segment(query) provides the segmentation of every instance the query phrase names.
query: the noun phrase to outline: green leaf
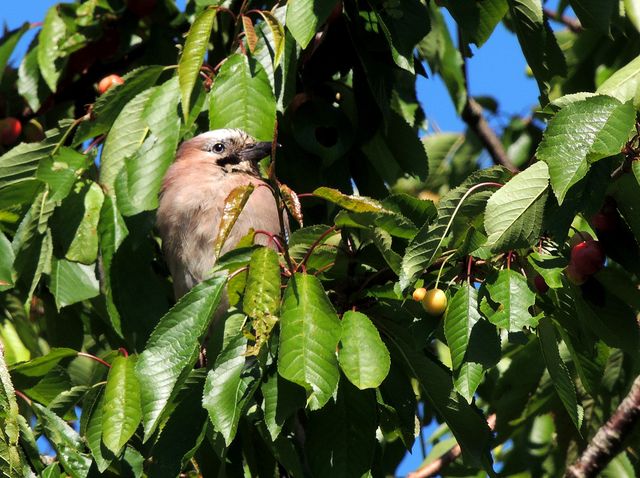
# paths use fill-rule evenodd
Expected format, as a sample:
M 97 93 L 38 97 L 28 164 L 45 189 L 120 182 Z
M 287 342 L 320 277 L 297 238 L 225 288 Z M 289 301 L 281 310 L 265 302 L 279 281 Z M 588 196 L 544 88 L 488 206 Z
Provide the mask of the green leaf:
M 217 275 L 199 284 L 186 294 L 179 301 L 160 321 L 152 333 L 136 365 L 136 371 L 140 385 L 143 422 L 145 433 L 145 441 L 150 437 L 157 427 L 162 414 L 197 360 L 200 342 L 208 329 L 216 309 L 220 301 L 226 280 L 225 276 Z
M 562 287 L 562 279 L 564 276 L 563 272 L 567 265 L 567 262 L 564 258 L 556 256 L 534 252 L 527 256 L 527 260 L 531 264 L 535 271 L 543 277 L 546 283 L 550 288 L 555 289 Z
M 318 29 L 326 20 L 336 4 L 336 0 L 293 0 L 287 3 L 286 22 L 286 26 L 302 49 L 306 48 Z
M 378 331 L 367 316 L 359 312 L 347 311 L 342 317 L 341 347 L 339 351 L 338 358 L 341 368 L 350 382 L 360 389 L 378 388 L 389 372 L 390 366 L 389 353 L 380 336 Z
M 251 317 L 260 319 L 269 316 L 277 316 L 279 307 L 280 297 L 280 269 L 278 255 L 273 249 L 266 247 L 261 247 L 254 251 L 251 258 L 243 302 L 243 309 L 245 313 Z
M 452 0 L 447 0 L 442 2 L 449 11 L 461 29 L 463 37 L 467 42 L 474 43 L 479 47 L 483 45 L 490 36 L 496 26 L 502 19 L 507 12 L 508 8 L 507 0 L 485 0 L 478 2 L 471 2 Z
M 5 33 L 0 41 L 0 81 L 1 81 L 6 67 L 11 56 L 18 42 L 22 36 L 29 28 L 29 23 L 25 22 L 21 27 Z
M 460 52 L 454 44 L 440 9 L 434 3 L 429 2 L 429 9 L 431 30 L 418 45 L 418 50 L 421 56 L 426 59 L 432 72 L 441 76 L 446 86 L 458 114 L 462 112 L 466 99 L 467 92 L 462 73 L 462 66 L 463 62 Z M 430 135 L 425 139 L 425 143 L 431 139 L 446 135 L 457 139 L 458 135 L 449 133 Z M 429 154 L 431 167 L 431 155 Z
M 456 370 L 461 367 L 468 347 L 472 331 L 475 325 L 481 318 L 479 310 L 478 297 L 477 290 L 468 283 L 466 281 L 450 300 L 444 323 L 444 331 L 451 354 L 453 369 Z
M 118 356 L 112 362 L 105 387 L 104 398 L 104 404 L 102 414 L 102 438 L 105 446 L 118 456 L 127 442 L 134 434 L 141 420 L 142 415 L 141 408 L 140 387 L 135 371 L 135 356 L 126 357 Z
M 21 179 L 27 177 L 33 177 L 38 167 L 39 162 L 48 157 L 54 146 L 48 142 L 42 142 L 38 143 L 22 143 L 10 150 L 0 157 L 0 189 L 9 185 L 14 184 Z
M 100 218 L 98 226 L 98 232 L 103 272 L 101 276 L 102 286 L 106 301 L 107 310 L 112 326 L 118 335 L 122 335 L 120 315 L 114 303 L 111 279 L 111 269 L 114 255 L 126 237 L 129 233 L 125 223 L 117 207 L 115 199 L 110 195 L 106 195 L 100 214 Z
M 337 205 L 349 211 L 359 212 L 387 213 L 392 214 L 392 212 L 385 208 L 382 204 L 375 200 L 364 196 L 346 195 L 335 189 L 324 187 L 320 187 L 313 191 L 314 196 L 320 197 Z
M 310 413 L 306 435 L 305 450 L 313 476 L 357 477 L 368 476 L 367 472 L 371 469 L 376 448 L 375 431 L 377 426 L 375 393 L 371 390 L 360 391 L 344 379 L 340 385 L 336 402 L 330 402 L 319 411 Z
M 19 411 L 14 388 L 6 364 L 4 352 L 4 348 L 0 345 L 0 426 L 0 447 L 6 448 L 2 452 L 2 460 L 8 464 L 8 472 L 5 476 L 18 476 L 22 470 L 22 464 L 23 458 L 19 446 L 19 439 L 20 435 L 19 424 Z M 0 462 L 0 471 L 4 468 Z
M 17 91 L 27 102 L 32 111 L 38 111 L 48 90 L 40 73 L 38 62 L 38 45 L 34 45 L 26 54 L 22 60 L 18 69 L 18 77 L 16 83 Z
M 107 469 L 116 457 L 105 445 L 102 439 L 103 431 L 103 416 L 105 404 L 105 394 L 104 389 L 100 388 L 91 403 L 83 409 L 83 414 L 89 416 L 89 418 L 85 434 L 86 441 L 99 471 L 102 473 Z
M 73 149 L 63 146 L 58 151 L 55 156 L 49 156 L 42 159 L 39 162 L 36 174 L 36 178 L 47 184 L 51 193 L 49 198 L 53 201 L 59 201 L 65 199 L 71 191 L 74 184 L 78 178 L 89 165 L 89 157 Z
M 226 59 L 215 78 L 210 95 L 211 101 L 209 109 L 210 129 L 227 128 L 239 128 L 260 141 L 269 141 L 273 138 L 276 115 L 276 103 L 269 80 L 264 70 L 258 64 L 250 66 L 248 58 L 241 54 L 233 54 Z
M 560 356 L 554 328 L 553 324 L 550 319 L 545 317 L 541 320 L 537 329 L 538 333 L 539 341 L 545 363 L 550 375 L 554 386 L 562 402 L 578 432 L 580 431 L 583 415 L 583 408 L 578 404 L 575 387 L 568 370 Z
M 395 324 L 385 322 L 385 327 L 388 331 L 387 336 L 392 355 L 400 356 L 409 374 L 417 379 L 424 398 L 428 401 L 446 422 L 461 448 L 465 461 L 472 466 L 482 466 L 486 469 L 491 469 L 492 460 L 489 452 L 492 441 L 492 436 L 485 418 L 479 410 L 465 401 L 460 395 L 455 392 L 450 372 L 443 365 L 424 353 L 411 347 L 405 339 L 400 338 L 407 333 Z
M 574 10 L 583 27 L 590 29 L 592 28 L 597 30 L 604 35 L 608 35 L 610 30 L 610 24 L 615 11 L 616 13 L 619 2 L 611 0 L 570 0 L 569 3 Z
M 77 355 L 77 351 L 67 348 L 52 348 L 45 356 L 37 357 L 27 362 L 15 364 L 10 368 L 11 373 L 13 374 L 17 373 L 28 377 L 41 377 L 45 375 L 55 367 L 56 367 L 61 360 L 70 357 L 74 357 Z
M 158 198 L 163 178 L 170 164 L 174 161 L 180 133 L 180 120 L 177 109 L 179 100 L 178 79 L 174 78 L 155 88 L 143 112 L 143 117 L 151 132 L 142 145 L 133 156 L 127 159 L 125 169 L 119 173 L 126 175 L 126 196 L 132 207 L 124 211 L 127 215 L 134 215 L 146 210 L 155 210 L 158 206 Z M 117 194 L 122 193 L 116 184 Z
M 499 272 L 495 281 L 485 284 L 493 301 L 500 305 L 497 312 L 489 317 L 490 322 L 511 332 L 516 332 L 520 331 L 525 327 L 535 327 L 537 324 L 537 318 L 532 317 L 528 309 L 535 304 L 535 293 L 529 288 L 526 278 L 518 272 L 510 269 L 503 269 Z
M 633 101 L 633 105 L 637 108 L 640 104 L 640 56 L 638 56 L 618 70 L 599 86 L 595 93 L 602 95 L 612 96 L 624 104 L 629 101 Z
M 509 174 L 504 168 L 495 167 L 473 173 L 465 182 L 442 197 L 438 205 L 438 217 L 434 224 L 425 224 L 418 232 L 407 247 L 402 262 L 402 269 L 399 277 L 401 290 L 405 290 L 416 281 L 422 272 L 437 259 L 439 253 L 446 242 L 455 220 L 465 221 L 468 228 L 467 214 L 471 214 L 476 217 L 482 210 L 478 211 L 479 206 L 484 207 L 487 196 L 494 192 L 488 189 L 489 185 L 478 191 L 477 184 L 491 182 L 504 182 Z
M 397 66 L 413 73 L 414 67 L 413 52 L 416 46 L 429 32 L 429 16 L 426 8 L 419 0 L 405 0 L 401 3 L 383 3 L 381 8 L 377 8 L 375 3 L 370 4 L 376 13 L 380 28 L 390 46 L 392 57 Z
M 43 427 L 45 434 L 57 452 L 58 459 L 65 470 L 68 473 L 74 478 L 83 478 L 87 477 L 92 460 L 86 453 L 83 453 L 84 447 L 83 440 L 77 432 L 61 418 L 48 409 L 37 403 L 33 402 L 31 406 Z
M 127 104 L 139 94 L 149 90 L 155 83 L 164 70 L 163 66 L 150 65 L 134 69 L 123 77 L 124 84 L 113 87 L 99 97 L 94 105 L 92 113 L 92 120 L 82 122 L 79 126 L 74 138 L 74 145 L 77 145 L 88 139 L 108 132 Z
M 42 28 L 38 37 L 38 64 L 43 78 L 51 91 L 55 93 L 57 89 L 57 84 L 60 77 L 66 61 L 66 57 L 60 48 L 60 44 L 67 33 L 67 28 L 65 22 L 60 16 L 58 6 L 52 6 L 48 11 L 45 17 Z
M 280 63 L 285 45 L 285 34 L 283 26 L 273 14 L 268 11 L 262 10 L 259 12 L 269 27 L 273 44 L 272 46 L 273 50 L 273 68 L 275 69 Z
M 13 270 L 14 253 L 10 242 L 4 234 L 0 230 L 0 292 L 13 286 L 14 282 L 14 268 Z
M 189 116 L 189 111 L 192 92 L 195 84 L 199 77 L 200 69 L 204 61 L 205 54 L 206 54 L 213 24 L 217 11 L 214 7 L 202 11 L 196 18 L 191 26 L 186 39 L 181 57 L 178 66 L 178 75 L 181 97 L 183 113 L 186 120 Z
M 266 378 L 261 385 L 261 390 L 263 398 L 263 404 L 264 420 L 271 438 L 274 442 L 278 437 L 287 419 L 293 415 L 298 410 L 303 408 L 305 404 L 305 394 L 303 389 L 292 383 L 282 378 L 278 373 L 274 373 Z
M 624 0 L 624 8 L 626 16 L 634 26 L 636 30 L 640 32 L 640 2 L 637 0 Z
M 527 247 L 535 243 L 540 236 L 542 227 L 542 219 L 548 191 L 549 181 L 548 166 L 542 162 L 537 162 L 517 175 L 492 195 L 487 202 L 484 220 L 485 229 L 488 236 L 486 246 L 495 251 L 505 251 L 522 247 Z
M 246 358 L 247 340 L 241 329 L 234 331 L 234 336 L 218 357 L 214 366 L 207 376 L 204 389 L 202 404 L 207 410 L 216 431 L 222 434 L 227 446 L 231 444 L 235 436 L 239 421 L 259 384 L 260 371 L 257 362 Z
M 95 297 L 99 295 L 99 284 L 95 274 L 95 265 L 86 265 L 61 259 L 54 259 L 52 262 L 51 272 L 50 289 L 55 298 L 56 306 L 59 310 L 63 307 L 73 304 Z
M 556 76 L 565 76 L 567 72 L 565 59 L 547 19 L 544 15 L 541 0 L 509 0 L 510 16 L 528 65 L 532 70 L 540 91 L 541 105 L 546 104 L 552 78 Z
M 73 239 L 66 252 L 65 257 L 69 260 L 86 264 L 91 264 L 95 262 L 97 258 L 98 248 L 98 235 L 97 230 L 102 206 L 104 199 L 104 195 L 100 186 L 96 183 L 91 183 L 91 185 L 87 188 L 83 198 L 84 213 L 82 219 L 75 232 Z
M 635 121 L 635 110 L 630 103 L 623 104 L 614 98 L 606 96 L 594 96 L 572 103 L 561 109 L 549 123 L 536 154 L 537 158 L 548 163 L 552 189 L 561 205 L 569 189 L 587 174 L 591 163 L 606 157 L 618 154 L 628 138 Z
M 125 160 L 137 151 L 149 132 L 149 128 L 145 123 L 143 114 L 147 103 L 154 92 L 154 87 L 141 92 L 124 106 L 113 123 L 105 142 L 101 157 L 100 178 L 100 183 L 105 187 L 107 192 L 112 192 L 117 175 L 125 164 Z
M 153 453 L 154 458 L 147 471 L 148 476 L 158 476 L 175 477 L 179 475 L 198 448 L 206 438 L 205 433 L 210 433 L 210 426 L 208 422 L 206 409 L 202 408 L 202 403 L 204 379 L 204 369 L 198 369 L 193 371 L 176 399 L 177 405 L 164 425 L 159 438 L 154 444 Z
M 340 337 L 341 327 L 339 319 L 320 282 L 315 276 L 298 273 L 291 278 L 285 291 L 281 311 L 281 326 L 278 365 L 278 370 L 282 377 L 304 387 L 307 392 L 307 403 L 312 411 L 323 407 L 333 394 L 338 384 L 339 372 L 336 350 Z

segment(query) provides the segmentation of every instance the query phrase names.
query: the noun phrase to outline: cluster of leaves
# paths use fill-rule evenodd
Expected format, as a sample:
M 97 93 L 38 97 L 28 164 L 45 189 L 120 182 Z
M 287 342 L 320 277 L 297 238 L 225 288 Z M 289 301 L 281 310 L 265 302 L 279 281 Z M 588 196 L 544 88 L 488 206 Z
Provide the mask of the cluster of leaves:
M 181 13 L 171 0 L 159 1 L 150 17 L 134 16 L 123 0 L 89 0 L 52 7 L 18 68 L 7 64 L 15 45 L 30 25 L 6 33 L 0 47 L 1 91 L 4 113 L 45 127 L 44 137 L 7 148 L 0 157 L 0 327 L 3 357 L 0 361 L 0 469 L 5 476 L 176 476 L 187 473 L 209 476 L 389 476 L 417 437 L 431 445 L 430 462 L 459 442 L 463 454 L 442 473 L 458 476 L 492 473 L 492 450 L 506 475 L 558 476 L 615 408 L 639 371 L 637 314 L 640 309 L 640 220 L 635 202 L 640 190 L 640 152 L 635 128 L 640 86 L 637 2 L 600 1 L 570 0 L 583 27 L 553 32 L 540 0 L 422 1 L 296 0 L 288 3 L 192 0 Z M 180 141 L 219 127 L 241 128 L 263 142 L 276 138 L 284 145 L 272 164 L 282 185 L 276 195 L 300 223 L 276 250 L 253 245 L 253 233 L 218 260 L 216 273 L 172 305 L 171 283 L 153 226 L 159 186 Z M 480 48 L 501 21 L 515 32 L 540 90 L 540 106 L 531 118 L 512 118 L 500 138 L 511 162 L 523 170 L 516 175 L 502 167 L 478 169 L 485 142 L 474 131 L 417 136 L 426 121 L 415 94 L 416 74 L 441 75 L 457 109 L 463 116 L 469 100 L 462 66 L 473 44 Z M 607 254 L 607 266 L 578 287 L 564 275 L 574 230 L 596 234 Z M 431 317 L 408 296 L 414 287 L 445 284 L 450 303 L 443 319 Z M 638 461 L 625 451 L 609 467 L 610 476 L 636 476 Z M 95 82 L 110 72 L 124 75 L 124 82 L 96 98 Z M 594 231 L 588 222 L 606 201 L 612 227 Z M 228 200 L 228 228 L 251 192 L 248 188 Z M 43 434 L 52 444 L 56 459 L 42 457 L 35 440 Z M 456 49 L 443 14 L 445 8 L 456 21 L 461 43 Z M 226 288 L 231 306 L 223 320 L 212 320 Z M 428 438 L 417 433 L 434 419 L 441 426 Z M 546 293 L 533 288 L 536 274 L 551 288 Z M 498 112 L 495 100 L 477 99 L 489 111 Z M 486 420 L 495 415 L 494 434 Z

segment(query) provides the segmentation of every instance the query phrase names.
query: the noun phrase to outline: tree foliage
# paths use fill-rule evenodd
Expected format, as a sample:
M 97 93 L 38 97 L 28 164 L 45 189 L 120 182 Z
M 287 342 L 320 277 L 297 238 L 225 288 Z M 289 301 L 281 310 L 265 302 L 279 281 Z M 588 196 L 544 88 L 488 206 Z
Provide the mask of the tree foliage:
M 16 136 L 2 119 L 0 149 L 0 471 L 5 476 L 282 476 L 351 477 L 391 475 L 417 439 L 430 451 L 424 463 L 434 462 L 458 443 L 463 451 L 439 471 L 446 476 L 494 476 L 498 462 L 503 476 L 560 476 L 614 411 L 639 373 L 640 198 L 640 27 L 638 2 L 568 0 L 557 13 L 546 10 L 540 0 L 426 1 L 290 0 L 286 2 L 188 0 L 183 12 L 170 0 L 85 0 L 52 6 L 42 21 L 5 32 L 0 44 L 0 113 L 21 122 Z M 254 246 L 252 234 L 217 261 L 216 272 L 175 303 L 154 222 L 160 184 L 180 142 L 209 129 L 239 127 L 258 139 L 284 145 L 260 166 L 280 206 L 292 217 L 290 237 L 275 238 L 279 251 Z M 500 22 L 514 33 L 539 88 L 539 104 L 525 117 L 504 117 L 495 99 L 468 96 L 465 66 L 473 49 L 482 47 Z M 416 78 L 428 70 L 443 79 L 455 108 L 469 126 L 466 133 L 436 132 L 419 139 L 428 124 L 416 94 Z M 635 477 L 640 470 L 637 432 L 609 465 L 602 476 Z M 571 248 L 592 237 L 607 257 L 597 273 L 582 273 Z M 444 289 L 450 303 L 442 317 L 431 317 L 410 295 L 420 287 Z M 215 255 L 254 188 L 236 189 L 228 199 Z M 19 39 L 32 28 L 38 31 L 25 56 L 9 61 Z M 125 80 L 100 94 L 96 85 L 110 73 Z M 50 441 L 56 457 L 43 458 L 35 440 L 42 435 Z M 231 305 L 223 320 L 213 320 L 226 287 Z M 503 127 L 494 132 L 485 117 L 503 116 Z M 438 425 L 429 437 L 419 430 L 431 422 Z

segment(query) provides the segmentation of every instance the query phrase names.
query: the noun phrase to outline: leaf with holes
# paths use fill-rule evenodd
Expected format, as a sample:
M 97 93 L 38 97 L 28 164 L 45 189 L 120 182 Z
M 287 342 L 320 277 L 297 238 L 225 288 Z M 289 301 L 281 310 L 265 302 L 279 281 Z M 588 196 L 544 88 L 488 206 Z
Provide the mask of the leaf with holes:
M 229 194 L 225 200 L 223 211 L 220 220 L 217 236 L 214 243 L 214 254 L 218 257 L 223 248 L 225 242 L 249 198 L 256 187 L 252 184 L 246 184 L 234 188 Z

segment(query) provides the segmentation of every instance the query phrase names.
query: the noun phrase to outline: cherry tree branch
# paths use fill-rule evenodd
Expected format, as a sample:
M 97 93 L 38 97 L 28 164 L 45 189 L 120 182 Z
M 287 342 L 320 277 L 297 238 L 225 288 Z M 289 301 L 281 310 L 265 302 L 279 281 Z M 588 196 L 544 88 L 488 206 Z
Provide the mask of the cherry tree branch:
M 609 419 L 597 432 L 579 458 L 566 471 L 565 478 L 587 478 L 596 477 L 606 466 L 622 449 L 622 445 L 625 439 L 629 435 L 640 419 L 640 375 L 634 381 L 629 392 Z
M 566 26 L 568 29 L 574 33 L 579 33 L 583 31 L 583 28 L 579 20 L 553 11 L 547 8 L 544 9 L 544 14 L 551 19 Z
M 457 443 L 455 446 L 439 458 L 432 462 L 427 464 L 408 474 L 406 478 L 425 478 L 433 476 L 440 473 L 442 469 L 459 457 L 462 452 L 460 447 Z M 496 415 L 492 414 L 487 419 L 487 423 L 492 431 L 495 428 L 496 422 Z
M 500 139 L 496 133 L 491 127 L 484 116 L 482 106 L 469 95 L 467 65 L 467 55 L 465 55 L 465 44 L 462 37 L 460 29 L 458 29 L 458 46 L 462 59 L 462 63 L 461 68 L 466 91 L 466 100 L 461 114 L 461 118 L 478 137 L 490 155 L 494 163 L 498 165 L 502 165 L 510 171 L 517 172 L 518 168 L 511 162 L 504 148 Z

